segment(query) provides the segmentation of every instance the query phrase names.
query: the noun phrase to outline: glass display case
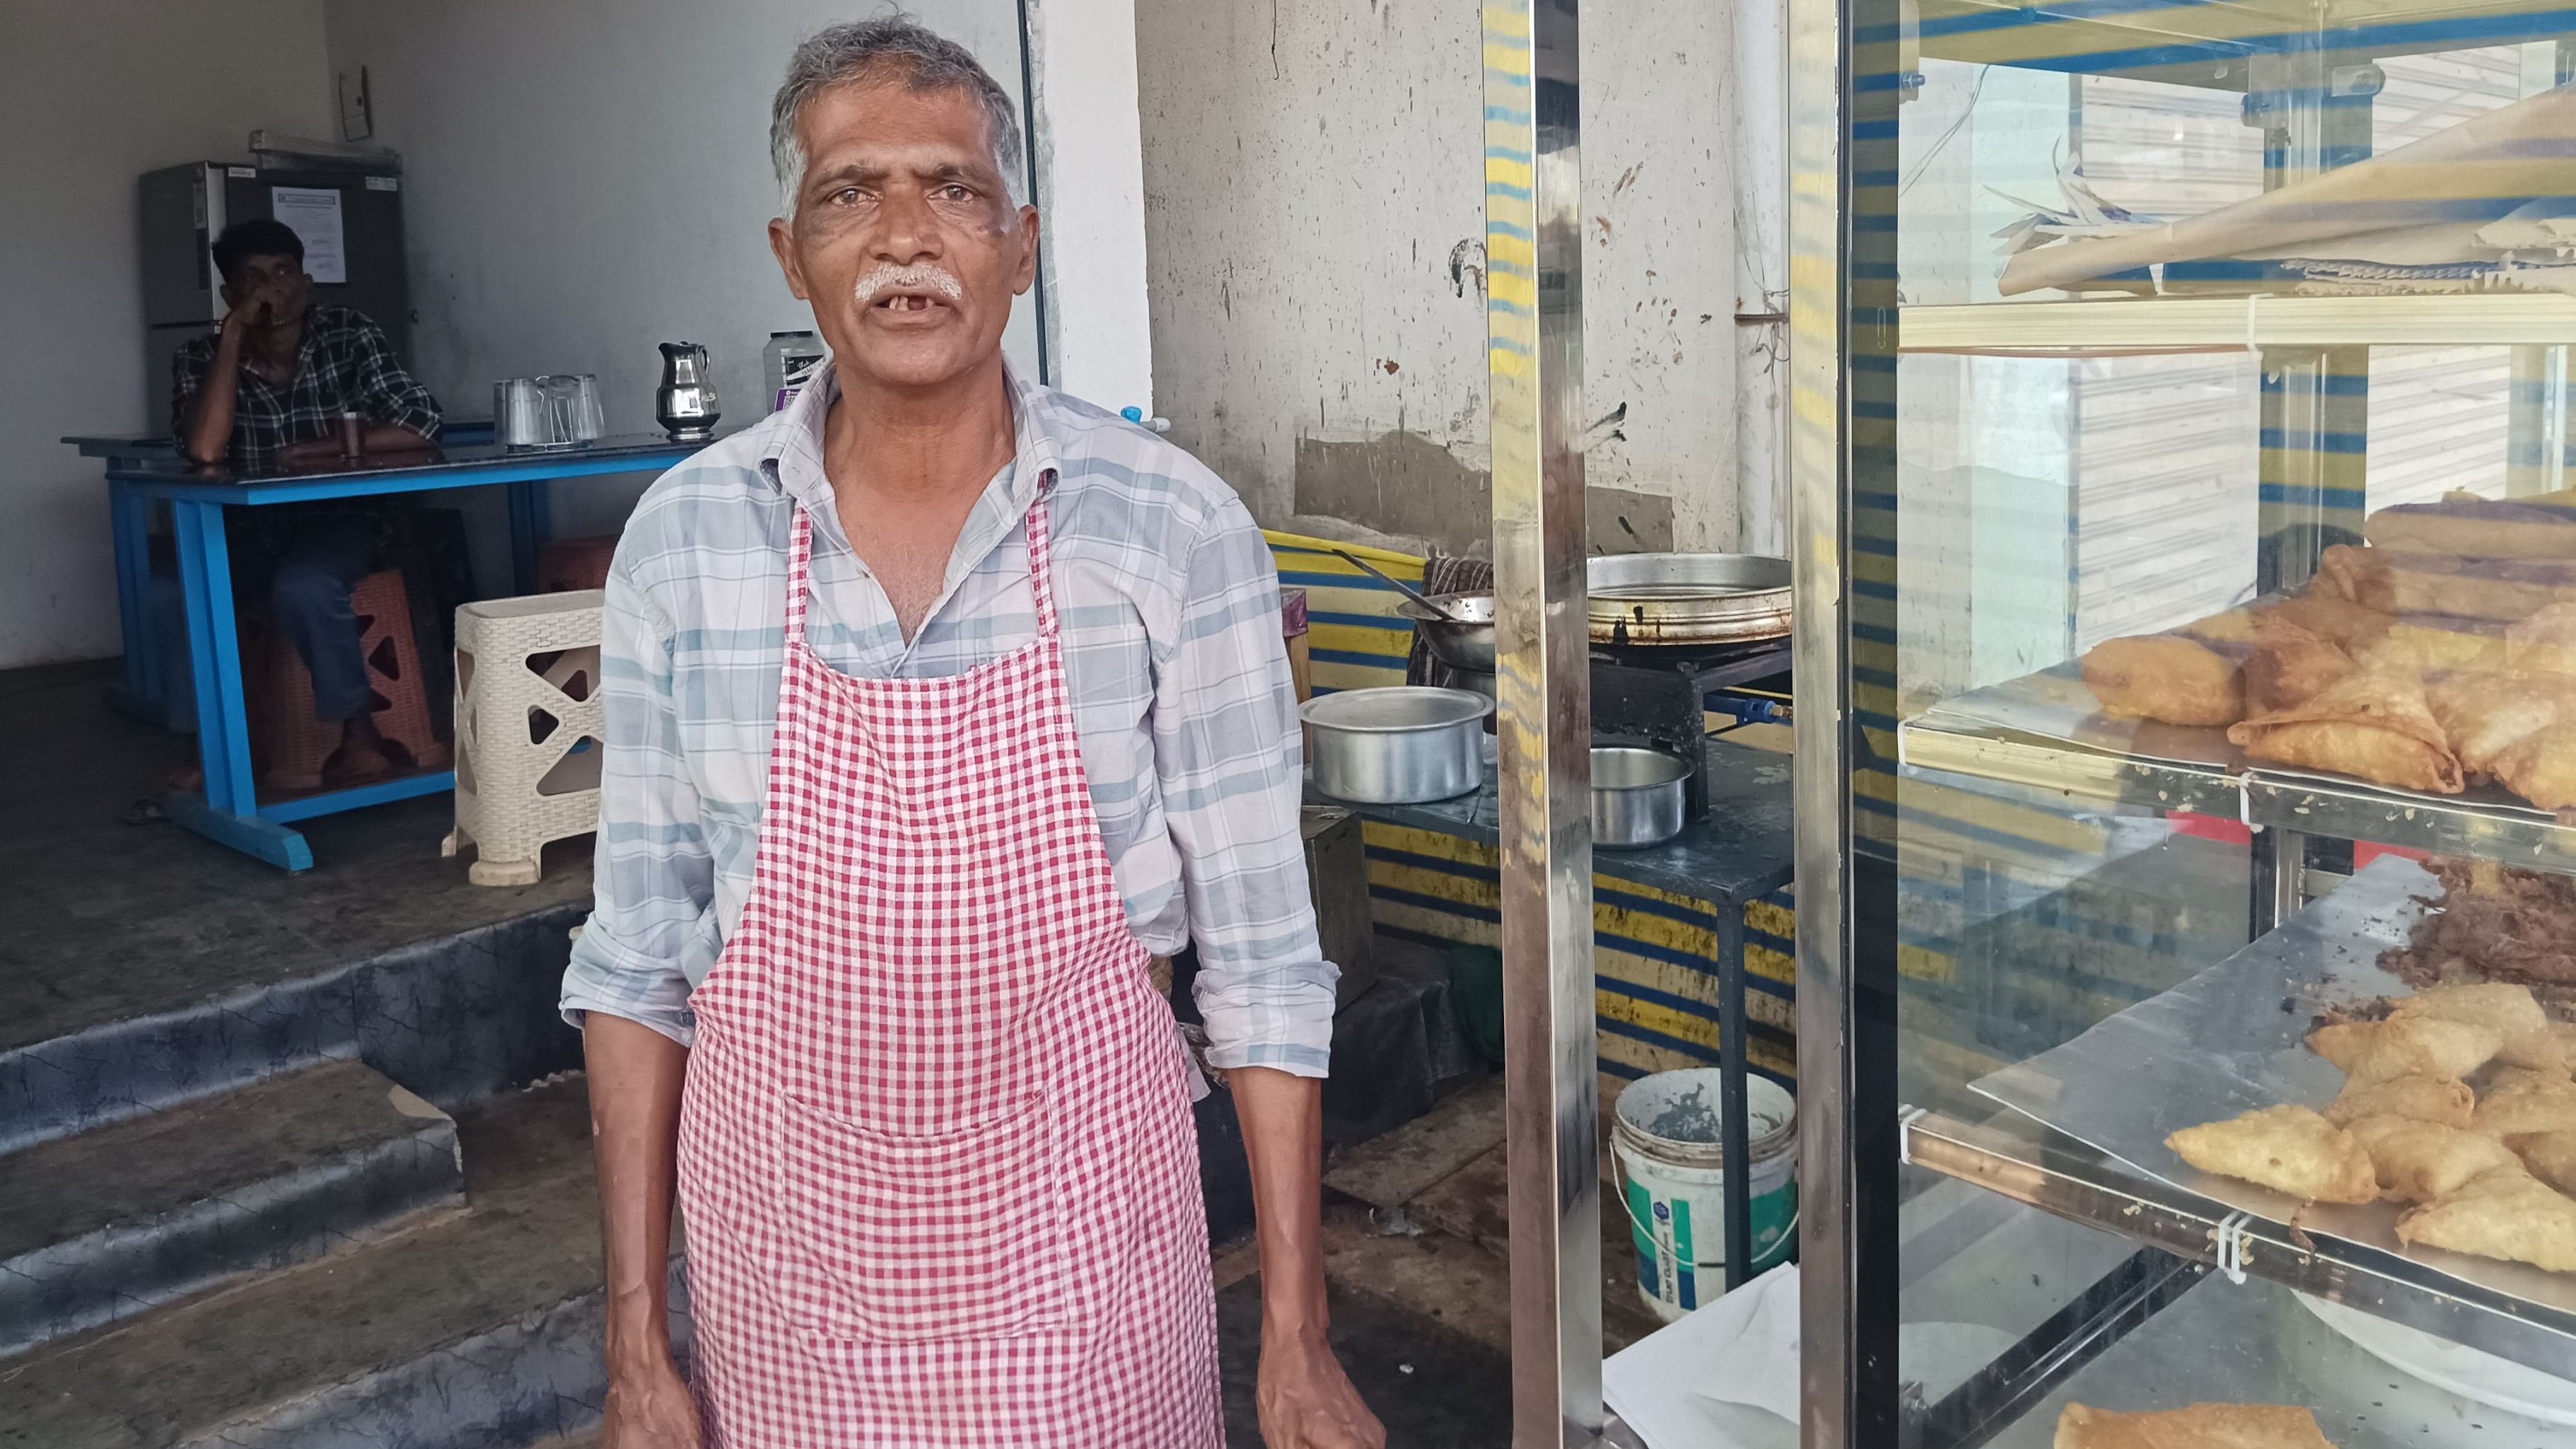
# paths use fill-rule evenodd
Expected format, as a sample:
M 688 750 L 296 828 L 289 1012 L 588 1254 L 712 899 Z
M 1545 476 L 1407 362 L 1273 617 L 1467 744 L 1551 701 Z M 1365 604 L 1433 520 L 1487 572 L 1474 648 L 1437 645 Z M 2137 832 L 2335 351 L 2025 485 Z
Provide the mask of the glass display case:
M 2576 8 L 2421 0 L 1793 0 L 1793 465 L 1798 493 L 1799 979 L 1808 1445 L 2576 1445 L 2576 494 L 2568 421 L 2576 295 Z

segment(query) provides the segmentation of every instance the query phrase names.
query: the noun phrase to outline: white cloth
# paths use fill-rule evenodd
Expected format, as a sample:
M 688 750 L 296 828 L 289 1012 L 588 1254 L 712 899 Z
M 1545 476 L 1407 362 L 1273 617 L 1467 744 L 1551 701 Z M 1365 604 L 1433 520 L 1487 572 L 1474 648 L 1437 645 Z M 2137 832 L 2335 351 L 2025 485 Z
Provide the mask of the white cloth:
M 1604 1361 L 1604 1402 L 1652 1449 L 1796 1449 L 1800 1408 L 1799 1275 L 1796 1264 L 1783 1264 Z

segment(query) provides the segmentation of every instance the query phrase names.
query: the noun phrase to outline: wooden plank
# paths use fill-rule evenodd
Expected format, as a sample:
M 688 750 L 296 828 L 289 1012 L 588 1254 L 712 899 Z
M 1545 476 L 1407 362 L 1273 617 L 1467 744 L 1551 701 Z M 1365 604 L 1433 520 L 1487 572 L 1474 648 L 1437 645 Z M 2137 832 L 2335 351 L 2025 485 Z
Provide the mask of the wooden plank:
M 1324 1185 L 1382 1209 L 1405 1204 L 1490 1150 L 1498 1149 L 1503 1139 L 1503 1096 L 1499 1078 L 1458 1091 L 1438 1104 L 1425 1116 L 1354 1148 L 1325 1174 Z

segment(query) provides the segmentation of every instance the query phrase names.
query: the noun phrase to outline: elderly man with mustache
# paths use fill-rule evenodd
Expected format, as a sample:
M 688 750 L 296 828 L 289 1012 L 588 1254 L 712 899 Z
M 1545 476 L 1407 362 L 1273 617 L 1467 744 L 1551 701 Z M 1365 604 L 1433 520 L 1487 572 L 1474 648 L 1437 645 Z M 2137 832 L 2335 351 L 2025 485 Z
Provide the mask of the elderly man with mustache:
M 785 196 L 769 240 L 792 291 L 810 304 L 834 358 L 785 410 L 671 471 L 638 503 L 608 579 L 603 676 L 607 724 L 595 912 L 577 944 L 561 1000 L 586 1037 L 609 1270 L 607 1449 L 837 1449 L 862 1445 L 1221 1449 L 1216 1329 L 1190 1101 L 1202 1079 L 1153 980 L 1153 960 L 1195 944 L 1209 1062 L 1231 1085 L 1253 1165 L 1264 1310 L 1257 1401 L 1273 1449 L 1383 1445 L 1328 1346 L 1318 1235 L 1319 1081 L 1327 1066 L 1335 967 L 1321 959 L 1301 862 L 1297 725 L 1269 553 L 1241 502 L 1199 463 L 1145 430 L 1013 375 L 999 349 L 1012 298 L 1033 282 L 1039 215 L 1015 196 L 1022 146 L 1010 100 L 962 48 L 903 20 L 836 26 L 798 49 L 773 109 L 772 147 Z M 684 1207 L 693 1384 L 674 1365 L 664 1289 L 674 1196 Z

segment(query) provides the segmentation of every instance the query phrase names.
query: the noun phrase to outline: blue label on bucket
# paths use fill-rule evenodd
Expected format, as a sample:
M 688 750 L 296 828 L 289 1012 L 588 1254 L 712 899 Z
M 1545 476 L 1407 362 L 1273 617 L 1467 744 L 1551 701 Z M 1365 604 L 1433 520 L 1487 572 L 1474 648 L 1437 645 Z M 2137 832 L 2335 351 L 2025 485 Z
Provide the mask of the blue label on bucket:
M 1700 1252 L 1695 1242 L 1692 1203 L 1687 1199 L 1661 1200 L 1631 1177 L 1623 1184 L 1629 1208 L 1640 1284 L 1646 1295 L 1689 1312 L 1701 1306 L 1698 1277 L 1703 1259 L 1715 1284 L 1711 1296 L 1723 1294 L 1723 1227 L 1718 1228 L 1708 1253 Z M 1748 1207 L 1753 1263 L 1749 1278 L 1793 1257 L 1796 1244 L 1789 1230 L 1796 1216 L 1797 1194 L 1794 1182 L 1753 1198 Z

